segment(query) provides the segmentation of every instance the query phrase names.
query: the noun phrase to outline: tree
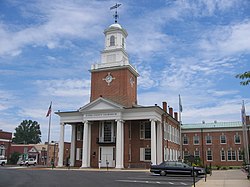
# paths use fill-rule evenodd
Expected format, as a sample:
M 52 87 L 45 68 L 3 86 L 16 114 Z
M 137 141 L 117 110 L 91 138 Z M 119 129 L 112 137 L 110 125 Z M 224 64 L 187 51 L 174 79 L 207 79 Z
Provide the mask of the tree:
M 36 144 L 41 142 L 40 136 L 41 138 L 40 124 L 38 124 L 38 122 L 30 120 L 23 120 L 21 124 L 16 128 L 15 127 L 16 132 L 14 134 L 13 143 L 20 144 Z
M 19 157 L 21 154 L 17 152 L 13 152 L 15 153 L 12 153 L 10 159 L 7 161 L 11 164 L 17 164 L 17 163 L 19 159 Z
M 237 78 L 244 80 L 245 81 L 241 81 L 240 84 L 242 85 L 246 85 L 250 84 L 250 71 L 246 72 L 245 73 L 236 75 L 236 79 Z

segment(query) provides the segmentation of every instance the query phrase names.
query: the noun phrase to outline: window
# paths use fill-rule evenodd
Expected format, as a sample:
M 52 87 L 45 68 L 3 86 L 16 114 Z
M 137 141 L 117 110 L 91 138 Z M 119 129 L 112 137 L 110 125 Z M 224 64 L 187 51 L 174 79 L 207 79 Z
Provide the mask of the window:
M 115 46 L 115 37 L 112 35 L 110 38 L 110 46 Z
M 241 139 L 239 134 L 238 136 L 238 132 L 234 137 L 235 144 L 240 144 L 241 143 Z
M 200 151 L 199 150 L 195 150 L 194 152 L 194 156 L 195 158 L 199 158 L 200 156 Z
M 164 120 L 164 140 L 167 140 L 168 136 L 168 129 L 167 124 Z
M 188 145 L 188 138 L 185 134 L 183 137 L 183 143 L 184 145 Z
M 225 151 L 223 150 L 221 150 L 221 161 L 225 161 L 226 159 Z
M 235 151 L 231 150 L 228 150 L 228 161 L 232 161 L 236 160 L 236 155 Z
M 189 155 L 189 153 L 186 149 L 184 152 L 184 160 L 188 159 Z
M 213 160 L 212 151 L 211 150 L 207 150 L 207 161 L 212 161 Z
M 238 151 L 238 161 L 243 161 L 243 151 L 239 150 Z
M 0 147 L 0 156 L 5 156 L 5 148 L 2 144 Z
M 212 136 L 208 135 L 207 137 L 206 135 L 206 144 L 212 144 Z
M 194 145 L 198 145 L 199 143 L 199 136 L 195 135 L 193 138 L 193 141 Z
M 150 122 L 142 122 L 140 125 L 140 139 L 150 139 L 151 137 L 151 126 Z
M 140 148 L 140 161 L 151 161 L 151 148 Z
M 122 39 L 122 47 L 124 47 L 125 43 L 125 41 L 123 37 Z
M 77 140 L 83 140 L 83 126 L 81 125 L 77 125 Z
M 220 138 L 220 143 L 222 144 L 226 144 L 226 136 L 225 135 L 221 135 Z

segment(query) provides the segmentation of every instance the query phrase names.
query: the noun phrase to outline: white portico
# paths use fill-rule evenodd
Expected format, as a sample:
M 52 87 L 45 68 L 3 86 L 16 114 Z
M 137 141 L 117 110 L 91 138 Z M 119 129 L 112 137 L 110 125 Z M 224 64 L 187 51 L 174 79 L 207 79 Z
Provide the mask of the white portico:
M 131 121 L 135 121 L 138 122 L 147 120 L 150 124 L 150 144 L 148 145 L 151 149 L 151 162 L 154 164 L 162 162 L 162 151 L 161 118 L 163 111 L 158 106 L 150 107 L 142 107 L 126 108 L 109 100 L 108 100 L 101 97 L 76 111 L 68 112 L 56 112 L 60 117 L 60 122 L 61 128 L 60 132 L 59 153 L 59 159 L 58 166 L 63 167 L 63 154 L 64 136 L 65 125 L 72 125 L 71 142 L 70 162 L 72 166 L 76 165 L 77 154 L 82 155 L 81 162 L 81 167 L 106 167 L 107 161 L 109 166 L 109 167 L 124 168 L 124 163 L 128 162 L 124 157 L 125 153 L 130 151 L 127 145 L 132 141 L 133 136 L 138 136 L 133 139 L 139 139 L 140 130 L 137 132 L 132 132 L 126 129 L 131 128 Z M 79 125 L 83 126 L 82 135 L 82 141 L 77 142 L 77 136 L 79 136 L 77 129 Z M 137 153 L 133 153 L 133 156 L 140 157 L 139 152 Z M 82 142 L 82 147 L 79 149 L 79 142 Z M 79 150 L 83 152 L 79 154 L 78 149 Z M 99 127 L 95 127 L 97 123 Z M 133 146 L 131 142 L 129 146 Z M 125 123 L 127 127 L 125 129 Z

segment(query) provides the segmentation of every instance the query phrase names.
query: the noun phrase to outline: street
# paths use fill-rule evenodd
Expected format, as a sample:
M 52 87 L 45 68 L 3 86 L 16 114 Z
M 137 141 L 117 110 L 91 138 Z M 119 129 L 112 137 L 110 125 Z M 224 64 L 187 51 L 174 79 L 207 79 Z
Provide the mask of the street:
M 0 187 L 5 187 L 9 186 L 14 187 L 30 187 L 37 186 L 35 187 L 54 186 L 62 187 L 85 186 L 97 187 L 101 186 L 104 187 L 117 186 L 121 187 L 138 186 L 167 186 L 171 187 L 188 186 L 192 186 L 193 182 L 193 178 L 189 176 L 178 176 L 174 175 L 170 176 L 165 176 L 153 175 L 149 172 L 127 171 L 106 171 L 104 170 L 100 171 L 96 170 L 92 171 L 82 170 L 64 170 L 58 169 L 50 170 L 52 169 L 26 168 L 0 167 Z M 202 178 L 197 178 L 198 180 Z

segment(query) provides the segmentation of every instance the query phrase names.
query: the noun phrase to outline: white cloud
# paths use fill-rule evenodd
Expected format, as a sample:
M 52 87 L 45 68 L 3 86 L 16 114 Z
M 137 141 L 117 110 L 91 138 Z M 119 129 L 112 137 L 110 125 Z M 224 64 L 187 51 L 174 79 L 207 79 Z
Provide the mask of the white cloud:
M 71 79 L 67 79 L 65 80 L 42 80 L 36 81 L 37 85 L 42 88 L 44 88 L 40 90 L 43 90 L 41 94 L 43 95 L 47 95 L 65 97 L 73 97 L 71 96 L 77 97 L 81 97 L 89 95 L 90 81 L 91 80 L 85 80 Z
M 200 42 L 200 47 L 205 51 L 216 53 L 220 55 L 234 55 L 238 53 L 250 52 L 250 36 L 249 32 L 250 28 L 250 21 L 248 20 L 246 21 L 229 26 L 221 26 L 217 27 L 214 31 L 208 31 L 210 32 L 204 34 L 203 38 Z
M 23 14 L 31 17 L 40 13 L 42 18 L 38 24 L 28 25 L 23 28 L 22 26 L 18 29 L 18 25 L 16 25 L 14 30 L 11 26 L 4 25 L 4 21 L 0 25 L 0 56 L 7 55 L 17 56 L 17 55 L 21 54 L 21 49 L 26 46 L 40 46 L 44 47 L 46 46 L 50 49 L 56 48 L 59 44 L 58 41 L 62 40 L 64 36 L 75 38 L 89 39 L 101 33 L 102 29 L 98 23 L 104 21 L 105 17 L 104 10 L 106 10 L 105 6 L 100 6 L 102 2 L 94 2 L 86 4 L 84 3 L 76 3 L 74 4 L 67 1 L 61 2 L 59 3 L 55 1 L 43 1 L 36 4 L 26 4 L 23 11 L 30 11 L 33 13 Z M 98 7 L 98 11 L 96 11 L 96 4 Z

